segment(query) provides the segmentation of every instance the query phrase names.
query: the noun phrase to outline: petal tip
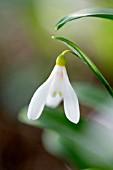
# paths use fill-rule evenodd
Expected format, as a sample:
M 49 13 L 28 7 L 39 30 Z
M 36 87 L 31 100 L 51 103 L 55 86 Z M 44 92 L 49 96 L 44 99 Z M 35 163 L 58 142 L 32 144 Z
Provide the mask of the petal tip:
M 30 105 L 28 108 L 27 116 L 29 120 L 36 120 L 38 116 L 36 115 L 38 114 L 34 114 L 36 113 L 32 110 L 34 109 L 31 109 Z
M 37 118 L 32 115 L 28 113 L 27 112 L 27 116 L 29 120 L 35 120 Z
M 80 119 L 80 117 L 76 119 L 72 119 L 71 117 L 71 120 L 68 116 L 68 120 L 75 124 L 78 124 Z
M 69 109 L 68 111 L 64 106 L 66 116 L 68 120 L 75 124 L 77 124 L 79 122 L 80 118 L 80 113 L 79 106 L 73 113 L 73 110 Z

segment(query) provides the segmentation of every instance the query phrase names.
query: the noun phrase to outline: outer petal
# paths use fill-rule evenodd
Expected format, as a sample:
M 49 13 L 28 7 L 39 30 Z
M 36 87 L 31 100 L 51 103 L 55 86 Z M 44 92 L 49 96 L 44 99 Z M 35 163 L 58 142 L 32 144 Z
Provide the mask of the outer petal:
M 64 66 L 63 73 L 64 85 L 62 91 L 63 89 L 64 104 L 64 108 L 66 116 L 70 121 L 77 124 L 79 121 L 80 117 L 80 113 L 78 101 L 76 94 L 71 85 L 69 81 L 65 67 Z
M 46 106 L 50 107 L 55 108 L 59 105 L 62 100 L 62 97 L 57 94 L 56 97 L 51 97 L 51 95 L 48 95 L 46 102 Z
M 56 69 L 55 66 L 50 76 L 45 82 L 46 83 L 44 83 L 37 89 L 32 98 L 28 108 L 28 112 L 27 114 L 29 119 L 34 119 L 32 120 L 39 118 L 39 116 L 40 116 L 42 112 L 47 98 L 49 91 L 49 90 L 51 83 L 52 79 L 54 76 L 54 74 Z

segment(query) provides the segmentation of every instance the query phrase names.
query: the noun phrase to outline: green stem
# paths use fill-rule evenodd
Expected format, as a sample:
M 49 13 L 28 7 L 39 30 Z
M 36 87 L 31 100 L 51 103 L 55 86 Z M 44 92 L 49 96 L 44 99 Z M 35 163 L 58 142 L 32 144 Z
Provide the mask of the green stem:
M 62 52 L 62 55 L 64 55 L 69 52 L 72 53 L 72 51 L 70 50 L 66 50 Z
M 85 56 L 85 59 L 82 55 L 83 58 L 78 57 L 81 59 L 82 59 L 82 61 L 90 67 L 90 68 L 100 80 L 107 90 L 113 99 L 113 90 L 110 85 L 104 77 L 99 70 L 91 60 L 87 57 L 87 59 Z M 67 54 L 65 53 L 69 52 L 75 55 L 76 54 L 72 51 L 70 50 L 66 50 L 61 54 Z

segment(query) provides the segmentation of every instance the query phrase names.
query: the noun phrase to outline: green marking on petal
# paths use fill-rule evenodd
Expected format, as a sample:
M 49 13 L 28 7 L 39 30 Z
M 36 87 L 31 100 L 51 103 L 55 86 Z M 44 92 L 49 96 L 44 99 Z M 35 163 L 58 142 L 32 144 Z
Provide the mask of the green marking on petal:
M 58 93 L 54 92 L 52 94 L 53 97 L 56 97 L 56 94 Z
M 62 92 L 59 92 L 59 95 L 62 96 Z

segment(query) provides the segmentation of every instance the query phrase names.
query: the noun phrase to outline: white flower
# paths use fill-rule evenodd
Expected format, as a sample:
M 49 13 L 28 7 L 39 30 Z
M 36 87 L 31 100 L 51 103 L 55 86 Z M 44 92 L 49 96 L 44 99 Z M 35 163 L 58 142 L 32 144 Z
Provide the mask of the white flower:
M 78 123 L 80 116 L 79 106 L 78 101 L 76 94 L 71 85 L 68 78 L 67 73 L 65 66 L 65 62 L 60 58 L 60 61 L 59 58 L 58 58 L 55 66 L 51 74 L 47 80 L 37 89 L 32 98 L 28 108 L 28 118 L 31 119 L 38 119 L 40 116 L 42 112 L 45 105 L 50 107 L 54 108 L 58 106 L 63 99 L 64 102 L 64 108 L 66 116 L 70 121 L 74 123 Z

